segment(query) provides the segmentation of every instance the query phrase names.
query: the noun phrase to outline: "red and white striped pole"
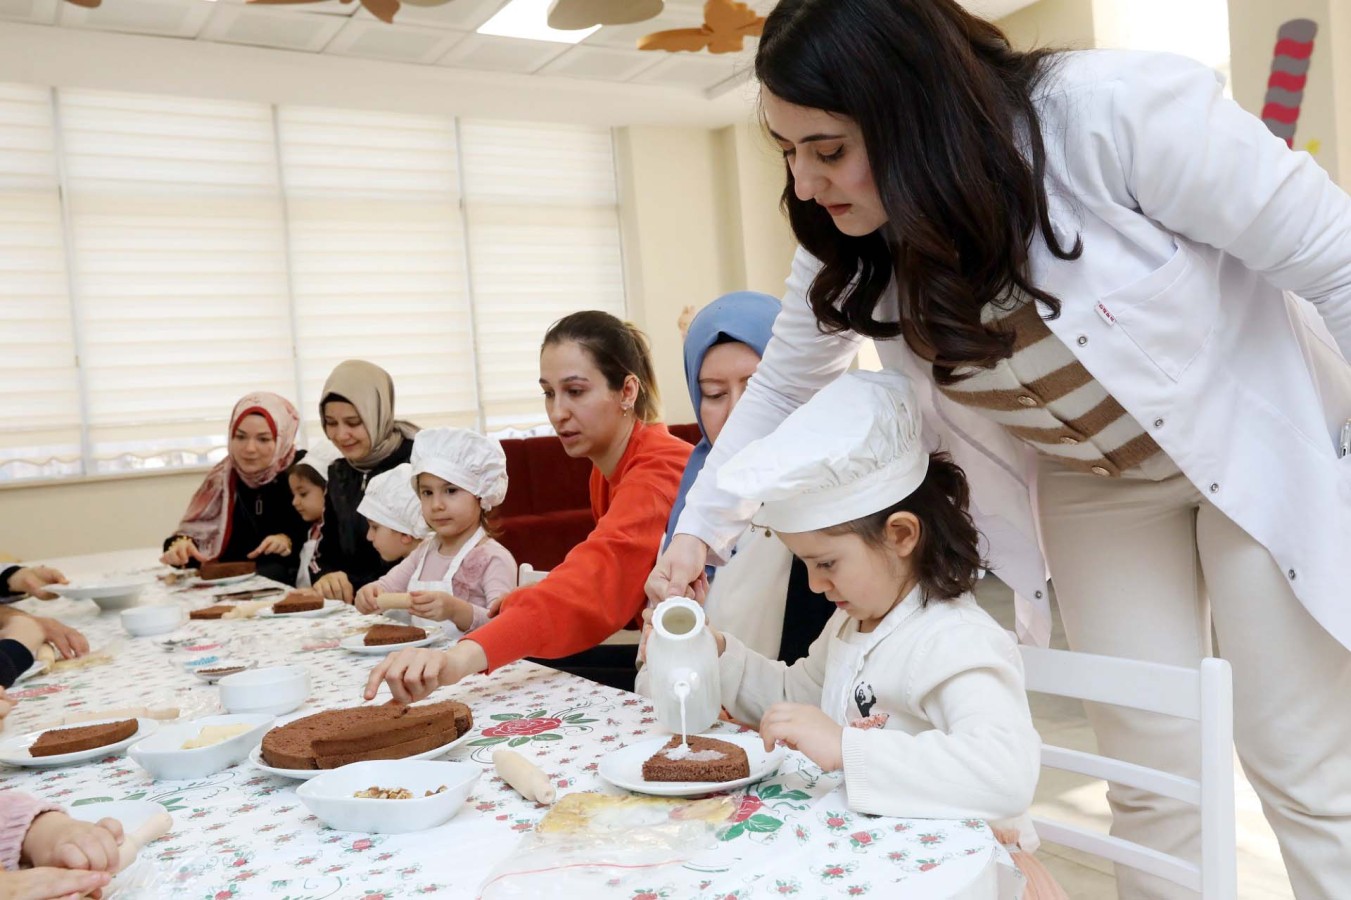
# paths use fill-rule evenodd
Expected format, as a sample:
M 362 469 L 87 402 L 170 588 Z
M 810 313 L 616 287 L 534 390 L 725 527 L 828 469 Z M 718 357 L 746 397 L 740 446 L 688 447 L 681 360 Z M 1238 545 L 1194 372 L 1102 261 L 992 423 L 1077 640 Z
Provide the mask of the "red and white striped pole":
M 1288 146 L 1292 146 L 1318 24 L 1310 19 L 1297 19 L 1285 22 L 1279 27 L 1261 118 L 1273 134 L 1284 139 Z

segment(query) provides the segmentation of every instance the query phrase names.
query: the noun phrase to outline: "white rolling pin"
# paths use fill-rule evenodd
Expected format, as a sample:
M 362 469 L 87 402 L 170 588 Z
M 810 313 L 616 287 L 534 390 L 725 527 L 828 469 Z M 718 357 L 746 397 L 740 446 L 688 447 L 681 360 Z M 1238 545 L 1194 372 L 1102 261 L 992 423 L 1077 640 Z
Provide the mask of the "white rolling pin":
M 161 810 L 153 815 L 135 830 L 124 833 L 123 841 L 119 848 L 119 857 L 117 866 L 109 873 L 114 876 L 128 867 L 134 862 L 140 850 L 147 844 L 167 834 L 172 825 L 172 819 L 168 812 Z
M 57 660 L 57 654 L 55 648 L 51 643 L 44 643 L 39 649 L 34 659 L 39 663 L 45 665 L 49 665 Z
M 556 788 L 545 772 L 517 752 L 510 750 L 500 749 L 493 752 L 493 762 L 497 772 L 506 782 L 526 799 L 543 804 L 552 804 L 556 798 Z
M 176 707 L 153 708 L 143 707 L 124 707 L 115 709 L 87 711 L 69 714 L 60 719 L 59 725 L 64 726 L 104 719 L 117 719 L 146 718 L 164 721 L 178 718 L 180 710 Z
M 375 598 L 375 603 L 380 611 L 395 610 L 406 610 L 411 609 L 412 604 L 411 595 L 408 593 L 382 593 Z

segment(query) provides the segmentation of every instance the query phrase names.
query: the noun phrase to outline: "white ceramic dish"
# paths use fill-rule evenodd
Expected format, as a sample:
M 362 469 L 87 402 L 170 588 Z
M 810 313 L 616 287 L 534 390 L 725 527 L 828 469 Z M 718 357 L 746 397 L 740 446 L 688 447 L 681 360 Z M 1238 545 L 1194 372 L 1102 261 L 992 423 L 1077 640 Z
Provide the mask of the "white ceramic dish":
M 326 599 L 323 606 L 319 609 L 293 613 L 275 613 L 270 606 L 258 612 L 258 618 L 315 618 L 330 615 L 348 606 L 341 600 Z
M 297 794 L 308 809 L 329 827 L 339 831 L 386 834 L 415 832 L 437 827 L 452 819 L 462 808 L 482 772 L 477 764 L 465 762 L 392 760 L 358 762 L 337 769 L 324 771 L 297 788 Z M 352 794 L 373 786 L 408 789 L 415 797 L 405 800 L 391 800 L 356 798 Z M 424 797 L 426 791 L 436 791 L 444 785 L 444 791 Z
M 301 666 L 280 666 L 254 669 L 221 678 L 217 683 L 222 705 L 230 713 L 265 713 L 280 715 L 295 710 L 307 700 L 310 694 L 310 678 L 308 670 Z
M 432 643 L 440 637 L 440 633 L 431 633 L 426 638 L 416 641 L 385 645 L 367 646 L 363 643 L 365 632 L 347 636 L 339 642 L 339 646 L 343 649 L 353 653 L 368 655 L 386 655 L 392 652 L 403 649 L 422 647 Z
M 132 744 L 150 735 L 158 729 L 159 723 L 151 719 L 137 718 L 138 729 L 132 736 L 108 745 L 78 752 L 42 757 L 32 757 L 28 748 L 49 728 L 14 736 L 0 743 L 0 762 L 13 766 L 43 768 L 74 764 L 117 754 Z M 65 727 L 79 727 L 120 720 L 116 719 L 104 719 Z
M 155 778 L 161 780 L 179 780 L 203 778 L 243 761 L 275 720 L 268 714 L 234 714 L 207 717 L 163 727 L 154 734 L 130 746 L 127 755 Z M 185 750 L 181 745 L 200 734 L 203 728 L 210 725 L 228 726 L 249 725 L 248 731 L 211 746 Z
M 54 584 L 46 586 L 46 590 L 71 599 L 82 600 L 91 600 L 103 610 L 120 610 L 134 605 L 139 594 L 150 582 L 142 578 L 121 578 L 101 581 L 94 580 L 66 585 Z
M 178 603 L 164 603 L 131 607 L 121 612 L 121 622 L 125 630 L 133 636 L 146 636 L 162 634 L 174 631 L 187 621 L 187 611 Z
M 642 765 L 669 741 L 670 735 L 659 736 L 610 752 L 600 760 L 598 774 L 616 787 L 634 792 L 658 796 L 689 797 L 736 789 L 756 782 L 775 774 L 787 754 L 785 748 L 777 748 L 768 754 L 764 751 L 762 739 L 757 733 L 743 734 L 715 734 L 701 735 L 741 746 L 747 753 L 750 773 L 749 777 L 725 782 L 648 782 L 642 778 Z
M 261 743 L 250 751 L 249 760 L 259 769 L 269 774 L 301 781 L 306 781 L 326 772 L 335 772 L 341 769 L 325 770 L 305 770 L 283 769 L 270 766 L 261 758 Z M 474 733 L 472 729 L 455 740 L 439 747 L 400 760 L 378 761 L 393 763 L 405 763 L 411 761 L 433 760 L 442 755 L 469 739 Z M 288 719 L 278 720 L 278 726 L 301 716 L 295 716 Z M 356 765 L 362 765 L 366 763 L 353 763 L 343 769 Z M 362 787 L 372 786 L 367 784 Z
M 192 672 L 196 677 L 209 684 L 214 684 L 223 678 L 235 673 L 214 673 L 208 670 L 241 667 L 244 671 L 255 667 L 253 662 L 242 660 L 226 658 L 220 658 L 210 665 L 193 668 Z

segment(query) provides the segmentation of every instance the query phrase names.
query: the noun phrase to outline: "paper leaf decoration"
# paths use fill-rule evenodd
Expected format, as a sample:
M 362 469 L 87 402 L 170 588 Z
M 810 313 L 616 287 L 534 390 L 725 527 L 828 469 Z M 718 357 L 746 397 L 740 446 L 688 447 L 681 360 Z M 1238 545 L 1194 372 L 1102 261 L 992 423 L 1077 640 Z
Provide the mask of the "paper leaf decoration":
M 560 30 L 579 30 L 598 26 L 631 24 L 654 18 L 662 12 L 665 0 L 554 0 L 548 14 L 548 26 Z
M 704 7 L 705 20 L 702 27 L 670 30 L 653 33 L 640 38 L 638 42 L 638 50 L 662 50 L 670 52 L 696 52 L 706 49 L 711 53 L 725 53 L 742 51 L 745 37 L 759 37 L 765 20 L 745 3 L 734 0 L 707 0 Z

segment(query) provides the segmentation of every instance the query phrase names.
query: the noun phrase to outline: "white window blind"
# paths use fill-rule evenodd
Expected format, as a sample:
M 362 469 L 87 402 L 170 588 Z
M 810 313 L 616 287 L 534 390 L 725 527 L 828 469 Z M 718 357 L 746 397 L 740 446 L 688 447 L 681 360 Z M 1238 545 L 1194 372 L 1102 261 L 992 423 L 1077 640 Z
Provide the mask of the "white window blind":
M 303 418 L 317 425 L 321 385 L 336 364 L 347 358 L 365 358 L 389 370 L 396 386 L 396 414 L 426 427 L 441 425 L 475 426 L 478 418 L 470 308 L 465 273 L 454 121 L 440 117 L 281 107 L 278 116 L 283 175 L 287 199 Z
M 113 471 L 138 467 L 137 461 L 204 462 L 209 451 L 223 449 L 229 411 L 244 392 L 267 389 L 292 396 L 294 384 L 282 216 L 270 106 L 79 91 L 62 91 L 57 100 L 63 142 L 76 301 L 80 317 L 92 471 Z
M 487 425 L 493 427 L 544 420 L 538 380 L 539 344 L 549 323 L 580 309 L 598 309 L 624 316 L 623 270 L 612 138 L 609 130 L 576 126 L 464 121 L 461 130 L 471 271 L 477 322 L 481 393 Z
M 625 312 L 612 137 L 606 129 L 512 123 L 459 123 L 448 117 L 326 109 L 0 85 L 0 319 L 7 346 L 0 359 L 0 481 L 203 464 L 223 456 L 228 412 L 244 392 L 271 389 L 297 402 L 309 440 L 318 436 L 318 394 L 332 367 L 345 358 L 367 358 L 391 371 L 399 416 L 426 426 L 452 424 L 493 429 L 542 421 L 537 368 L 538 345 L 549 322 L 578 308 Z
M 81 411 L 63 239 L 50 88 L 0 84 L 0 286 L 0 318 L 5 345 L 0 350 L 0 479 L 79 474 L 81 452 Z

